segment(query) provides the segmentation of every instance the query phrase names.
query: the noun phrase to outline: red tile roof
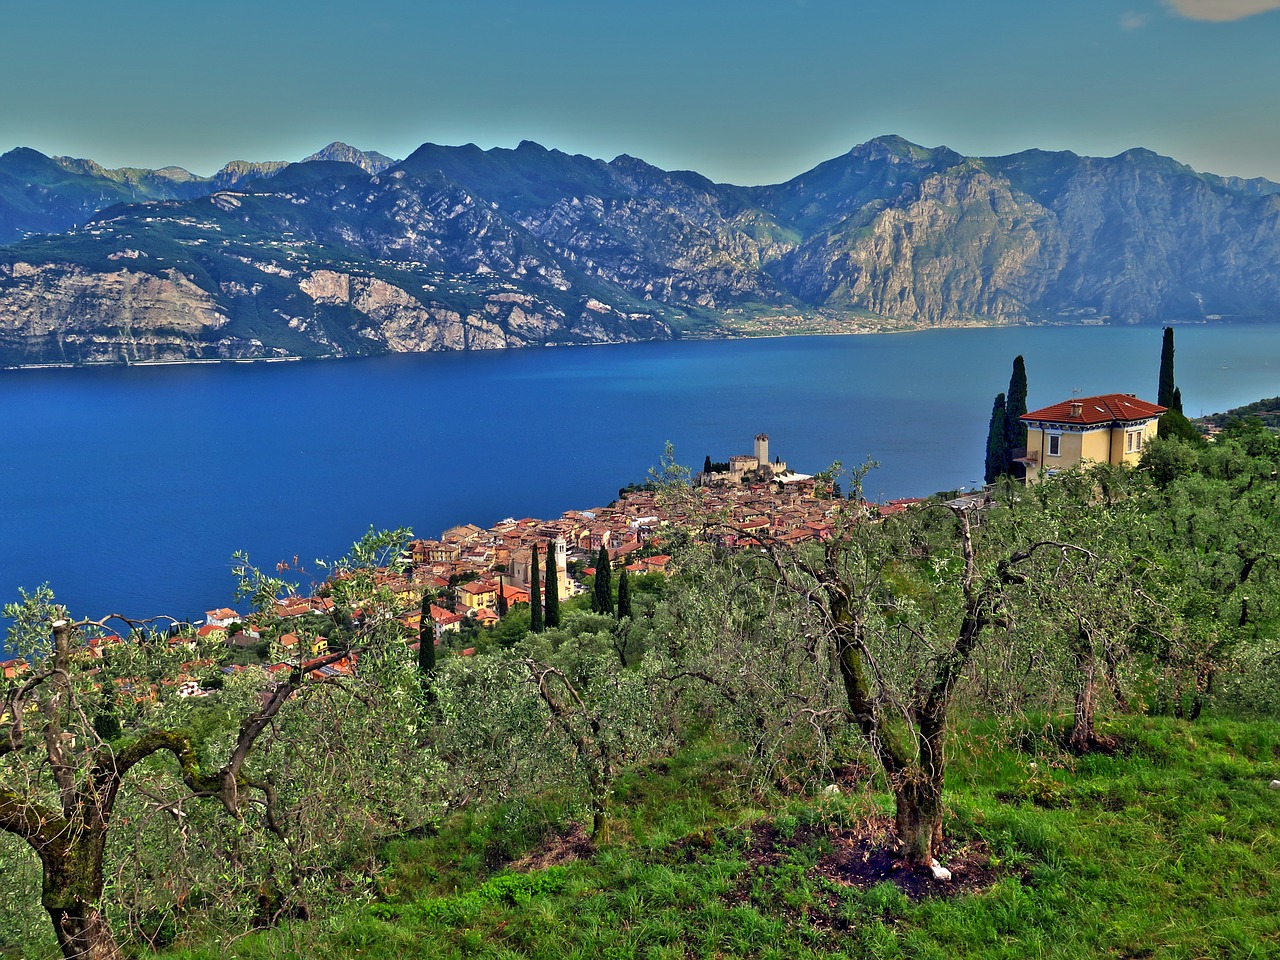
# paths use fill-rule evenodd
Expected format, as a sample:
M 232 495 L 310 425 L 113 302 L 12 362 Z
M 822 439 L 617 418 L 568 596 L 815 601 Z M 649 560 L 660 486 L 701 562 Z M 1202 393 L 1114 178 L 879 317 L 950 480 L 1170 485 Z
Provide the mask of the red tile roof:
M 1038 422 L 1045 421 L 1084 425 L 1097 425 L 1150 419 L 1166 412 L 1167 408 L 1144 401 L 1128 394 L 1109 394 L 1097 396 L 1075 398 L 1023 414 L 1020 420 Z
M 460 622 L 464 619 L 463 615 L 448 610 L 431 604 L 429 611 L 432 620 L 443 627 L 451 624 Z

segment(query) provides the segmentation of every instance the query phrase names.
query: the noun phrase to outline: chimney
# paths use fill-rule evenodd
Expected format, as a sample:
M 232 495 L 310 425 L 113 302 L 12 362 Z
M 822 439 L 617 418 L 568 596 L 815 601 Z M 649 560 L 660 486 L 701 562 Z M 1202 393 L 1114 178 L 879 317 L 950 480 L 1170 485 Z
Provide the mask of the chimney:
M 1082 410 L 1083 406 L 1081 402 L 1076 402 L 1072 401 L 1070 409 L 1070 416 L 1074 418 L 1082 416 Z

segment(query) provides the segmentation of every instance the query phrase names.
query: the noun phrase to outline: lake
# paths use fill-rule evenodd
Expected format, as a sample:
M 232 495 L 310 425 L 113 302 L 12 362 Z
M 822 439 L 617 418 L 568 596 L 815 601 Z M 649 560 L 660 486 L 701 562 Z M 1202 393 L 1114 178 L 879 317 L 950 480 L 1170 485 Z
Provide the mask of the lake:
M 1014 355 L 1026 356 L 1031 409 L 1081 393 L 1131 392 L 1154 402 L 1161 344 L 1160 327 L 1044 327 L 931 331 L 912 334 L 689 342 L 381 357 L 351 361 L 0 371 L 0 504 L 0 599 L 47 581 L 75 615 L 194 615 L 231 601 L 230 556 L 241 548 L 263 567 L 283 559 L 337 556 L 369 527 L 411 526 L 417 535 L 435 537 L 454 523 L 490 524 L 506 516 L 549 516 L 608 503 L 623 484 L 644 479 L 670 440 L 680 461 L 693 467 L 751 450 L 754 433 L 770 434 L 770 450 L 802 473 L 873 458 L 880 463 L 866 484 L 873 499 L 918 495 L 979 484 L 992 397 L 1006 389 Z M 1280 323 L 1176 327 L 1176 375 L 1189 417 L 1280 394 Z

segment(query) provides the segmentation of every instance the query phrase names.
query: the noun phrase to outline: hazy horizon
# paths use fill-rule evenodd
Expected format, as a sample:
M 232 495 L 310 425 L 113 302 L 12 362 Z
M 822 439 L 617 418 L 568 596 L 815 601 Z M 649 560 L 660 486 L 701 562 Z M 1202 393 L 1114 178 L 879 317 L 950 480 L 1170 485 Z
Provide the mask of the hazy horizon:
M 77 0 L 60 6 L 10 5 L 0 48 L 0 78 L 12 93 L 0 105 L 0 125 L 9 146 L 93 160 L 109 168 L 178 166 L 208 176 L 230 160 L 298 160 L 334 140 L 402 159 L 423 142 L 513 147 L 522 139 L 602 159 L 626 153 L 668 170 L 695 170 L 716 181 L 745 185 L 781 182 L 876 136 L 892 133 L 926 146 L 945 145 L 966 156 L 999 156 L 1034 148 L 1105 157 L 1141 146 L 1216 175 L 1280 179 L 1280 73 L 1272 65 L 1280 40 L 1280 0 L 1144 0 L 1122 7 L 1100 0 L 1054 5 L 992 0 L 979 8 L 922 0 L 891 6 L 842 4 L 832 0 L 651 1 L 643 9 L 561 0 L 534 7 L 509 0 L 417 4 L 385 0 L 357 15 L 345 4 L 319 0 L 302 11 L 232 1 L 220 6 L 216 23 L 202 10 L 136 0 L 106 7 Z

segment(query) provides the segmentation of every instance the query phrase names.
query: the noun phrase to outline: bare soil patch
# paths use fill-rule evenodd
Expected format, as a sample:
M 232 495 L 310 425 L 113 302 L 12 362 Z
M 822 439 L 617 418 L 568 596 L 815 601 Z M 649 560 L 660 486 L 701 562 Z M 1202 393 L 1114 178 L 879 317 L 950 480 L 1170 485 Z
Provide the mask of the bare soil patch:
M 856 829 L 837 832 L 829 837 L 834 850 L 819 861 L 817 869 L 821 876 L 837 884 L 865 889 L 883 882 L 891 882 L 912 900 L 980 891 L 989 887 L 1000 877 L 990 863 L 990 853 L 980 841 L 951 847 L 942 851 L 939 860 L 952 874 L 951 880 L 937 880 L 927 868 L 910 868 L 898 858 L 895 850 L 896 836 L 891 818 L 881 817 L 862 821 Z
M 747 828 L 746 843 L 739 841 L 748 867 L 730 899 L 746 903 L 756 878 L 786 863 L 795 852 L 820 842 L 829 849 L 806 873 L 818 889 L 827 891 L 821 896 L 827 917 L 808 915 L 809 922 L 841 927 L 839 887 L 849 887 L 864 890 L 888 881 L 913 902 L 932 897 L 948 897 L 987 890 L 1001 875 L 991 864 L 991 854 L 980 840 L 949 847 L 943 851 L 939 861 L 953 873 L 950 880 L 936 880 L 929 869 L 908 866 L 897 856 L 895 831 L 892 818 L 885 816 L 866 817 L 849 826 L 804 826 L 784 837 L 771 821 L 761 821 Z M 682 844 L 685 857 L 690 861 L 709 845 L 707 836 L 695 835 Z
M 595 855 L 597 849 L 581 825 L 574 822 L 562 830 L 548 833 L 539 844 L 521 857 L 509 864 L 510 869 L 519 872 L 527 872 L 570 863 L 579 860 L 589 859 Z

